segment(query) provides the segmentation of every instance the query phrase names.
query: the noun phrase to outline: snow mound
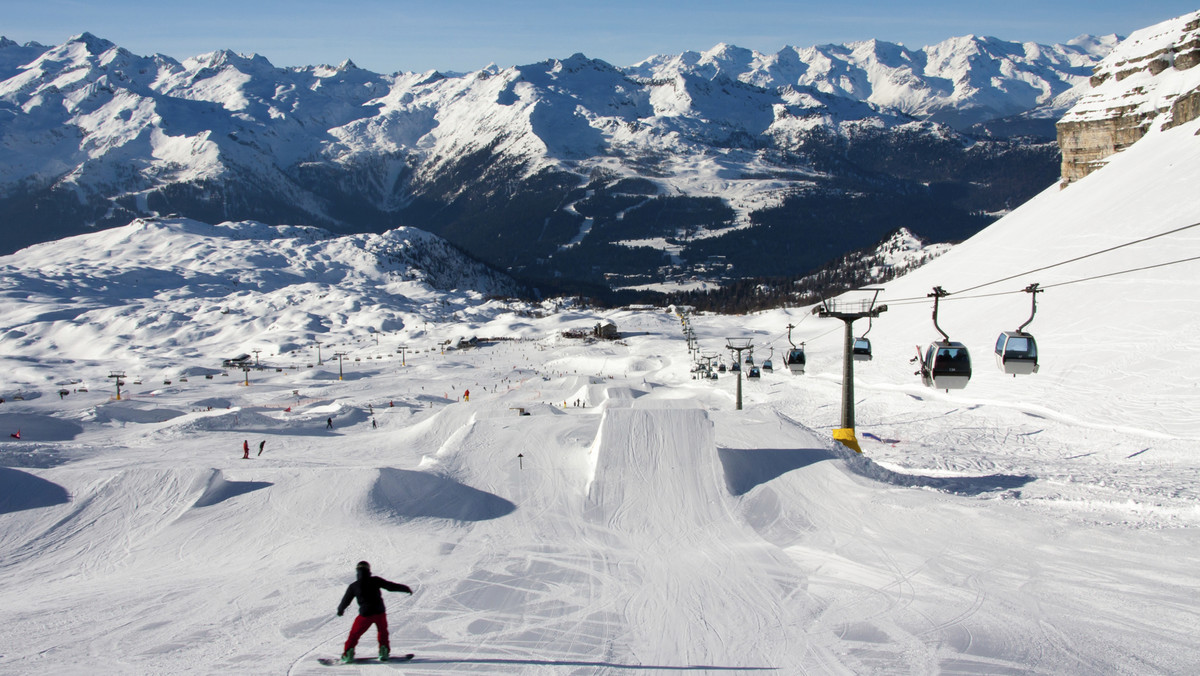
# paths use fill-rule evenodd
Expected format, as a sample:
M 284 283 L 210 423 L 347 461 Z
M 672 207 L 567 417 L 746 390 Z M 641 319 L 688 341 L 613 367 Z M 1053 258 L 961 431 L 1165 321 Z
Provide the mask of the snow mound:
M 118 422 L 149 423 L 162 423 L 185 414 L 181 411 L 163 408 L 149 408 L 126 402 L 127 403 L 116 403 L 98 406 L 94 409 L 94 420 L 99 423 Z
M 725 475 L 726 486 L 732 495 L 739 496 L 746 494 L 758 485 L 766 483 L 784 474 L 822 461 L 834 459 L 837 455 L 827 448 L 781 449 L 729 449 L 721 448 L 718 452 Z
M 240 495 L 272 486 L 269 482 L 246 481 L 242 482 L 227 480 L 220 470 L 213 469 L 204 485 L 203 492 L 193 505 L 194 509 L 214 505 Z
M 658 409 L 606 408 L 592 450 L 595 465 L 587 493 L 593 518 L 611 521 L 614 527 L 632 532 L 642 532 L 662 527 L 662 521 L 656 515 L 675 512 L 683 518 L 705 520 L 714 518 L 712 505 L 722 500 L 712 424 L 706 413 L 699 409 Z M 681 481 L 689 483 L 685 490 L 644 491 L 643 485 L 673 485 Z M 675 467 L 694 465 L 697 471 L 682 477 Z M 674 502 L 681 497 L 689 504 L 683 508 Z
M 432 518 L 459 521 L 482 521 L 494 519 L 510 514 L 516 509 L 516 505 L 506 499 L 471 487 L 434 473 L 387 468 L 380 468 L 378 477 L 369 494 L 369 505 L 372 510 L 402 519 Z
M 64 420 L 48 415 L 29 413 L 1 413 L 0 418 L 0 429 L 4 434 L 0 441 L 15 442 L 16 440 L 8 435 L 19 432 L 21 441 L 68 441 L 72 440 L 83 431 L 81 426 L 73 422 Z
M 0 514 L 6 514 L 18 511 L 34 509 L 67 503 L 71 499 L 68 491 L 59 485 L 23 471 L 0 466 Z

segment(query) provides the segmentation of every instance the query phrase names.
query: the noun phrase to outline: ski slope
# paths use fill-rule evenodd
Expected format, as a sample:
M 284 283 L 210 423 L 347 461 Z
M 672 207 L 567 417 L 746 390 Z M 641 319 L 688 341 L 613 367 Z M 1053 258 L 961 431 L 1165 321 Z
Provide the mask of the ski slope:
M 569 305 L 525 311 L 452 293 L 393 310 L 387 288 L 369 281 L 316 293 L 249 280 L 231 296 L 255 307 L 263 297 L 288 297 L 288 317 L 322 316 L 320 362 L 311 324 L 264 325 L 232 313 L 170 314 L 171 303 L 194 303 L 190 282 L 106 301 L 105 317 L 136 317 L 152 308 L 156 319 L 135 326 L 78 319 L 95 289 L 63 292 L 47 282 L 3 314 L 0 463 L 0 674 L 321 674 L 317 658 L 337 656 L 351 621 L 333 613 L 359 559 L 416 594 L 387 596 L 394 651 L 418 655 L 399 669 L 409 674 L 526 674 L 1191 673 L 1200 662 L 1200 586 L 1195 571 L 1200 542 L 1196 330 L 1198 228 L 1131 243 L 1200 222 L 1198 121 L 1148 136 L 1066 191 L 1055 187 L 929 265 L 885 287 L 888 310 L 871 328 L 876 357 L 856 367 L 856 413 L 862 456 L 830 442 L 839 421 L 841 324 L 797 307 L 739 317 L 691 316 L 703 353 L 718 353 L 728 336 L 753 338 L 760 362 L 771 347 L 778 365 L 788 322 L 810 355 L 806 376 L 777 371 L 743 383 L 744 410 L 734 411 L 735 379 L 695 380 L 678 316 L 662 309 L 595 312 Z M 925 293 L 938 284 L 953 292 L 942 307 L 941 326 L 972 349 L 976 371 L 967 389 L 948 393 L 923 388 L 907 363 L 915 345 L 936 338 Z M 1028 318 L 1028 297 L 1019 290 L 1035 280 L 1047 288 L 1031 325 L 1043 354 L 1041 373 L 1013 379 L 988 363 L 995 334 Z M 111 249 L 112 268 L 95 268 L 94 287 L 114 284 L 128 267 L 167 269 L 173 247 Z M 59 261 L 51 244 L 0 259 L 11 275 L 33 275 Z M 626 337 L 616 342 L 571 341 L 560 333 L 611 318 Z M 253 344 L 262 348 L 263 370 L 220 370 L 220 360 Z M 463 351 L 438 345 L 463 334 L 508 338 Z M 121 401 L 112 397 L 111 369 L 130 368 Z M 238 250 L 280 248 L 272 237 L 237 239 Z M 344 673 L 375 673 L 387 665 L 338 666 Z M 368 632 L 358 654 L 374 653 L 374 633 Z M 364 331 L 385 318 L 397 318 L 386 330 Z M 65 242 L 82 257 L 87 240 Z M 1056 264 L 1120 245 L 1114 252 Z M 348 309 L 327 318 L 330 302 Z
M 315 657 L 337 655 L 349 624 L 332 613 L 357 559 L 371 560 L 379 575 L 414 586 L 415 596 L 389 595 L 393 647 L 418 653 L 405 673 L 748 673 L 977 672 L 1180 671 L 1193 660 L 1195 516 L 1188 527 L 1111 527 L 1026 508 L 1017 493 L 1041 478 L 895 473 L 834 446 L 747 385 L 748 409 L 732 412 L 730 386 L 691 381 L 673 315 L 647 313 L 622 319 L 647 337 L 614 347 L 616 369 L 583 377 L 558 371 L 511 368 L 548 352 L 532 341 L 412 358 L 360 372 L 356 379 L 319 381 L 292 397 L 293 375 L 263 375 L 247 389 L 232 375 L 178 388 L 137 388 L 121 403 L 95 392 L 15 403 L 32 409 L 85 400 L 96 420 L 60 430 L 63 465 L 4 469 L 2 667 L 15 673 L 322 673 Z M 619 353 L 638 346 L 660 356 L 625 376 Z M 758 384 L 784 390 L 806 386 L 799 377 L 776 374 Z M 441 392 L 471 385 L 470 402 Z M 208 409 L 193 402 L 222 398 L 232 407 Z M 242 438 L 251 440 L 251 461 L 240 458 Z M 369 633 L 359 654 L 374 650 Z

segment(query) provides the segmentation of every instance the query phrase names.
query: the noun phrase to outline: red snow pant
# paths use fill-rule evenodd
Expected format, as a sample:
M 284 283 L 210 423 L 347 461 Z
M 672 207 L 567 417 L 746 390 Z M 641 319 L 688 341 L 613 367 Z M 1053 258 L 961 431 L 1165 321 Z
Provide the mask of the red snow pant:
M 356 646 L 360 638 L 365 634 L 372 624 L 376 625 L 378 636 L 378 644 L 382 647 L 386 646 L 390 648 L 386 613 L 367 616 L 356 616 L 344 647 L 343 654 Z

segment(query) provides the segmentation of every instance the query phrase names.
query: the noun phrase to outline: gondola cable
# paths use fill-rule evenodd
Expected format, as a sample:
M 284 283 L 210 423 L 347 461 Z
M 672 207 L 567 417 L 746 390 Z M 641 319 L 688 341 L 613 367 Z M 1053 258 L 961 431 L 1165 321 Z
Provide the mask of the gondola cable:
M 1065 281 L 1041 286 L 1042 289 L 1047 289 L 1116 276 L 1200 260 L 1200 255 L 1181 259 L 1113 272 L 1072 280 Z M 947 296 L 944 300 L 948 301 L 952 300 L 957 301 L 987 298 L 1026 292 L 1022 290 L 1005 291 L 973 295 L 969 296 L 954 295 L 953 297 Z M 913 298 L 889 301 L 889 305 L 927 304 L 927 298 Z
M 1075 262 L 1137 244 L 1184 231 L 1192 228 L 1200 227 L 1200 221 L 1167 231 L 1110 247 L 1038 268 L 963 289 L 946 295 L 957 295 L 981 288 Z M 910 302 L 927 303 L 927 297 L 903 298 L 885 301 L 888 305 L 902 304 Z M 990 295 L 1001 295 L 1005 293 L 1016 293 L 1020 291 L 1015 291 L 969 297 L 974 298 L 988 297 Z M 1185 262 L 1193 259 L 1183 259 L 1175 262 Z M 1044 287 L 1058 286 L 1065 283 L 1060 283 Z M 1146 269 L 1159 266 L 1151 266 Z

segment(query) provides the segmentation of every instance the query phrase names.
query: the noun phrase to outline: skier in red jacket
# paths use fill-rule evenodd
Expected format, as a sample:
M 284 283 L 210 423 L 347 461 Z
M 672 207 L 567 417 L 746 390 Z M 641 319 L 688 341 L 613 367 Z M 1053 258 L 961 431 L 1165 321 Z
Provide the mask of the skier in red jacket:
M 379 659 L 386 662 L 389 658 L 390 648 L 387 624 L 386 609 L 382 598 L 381 589 L 412 594 L 411 588 L 406 585 L 392 582 L 371 574 L 370 565 L 365 561 L 360 561 L 356 567 L 357 580 L 349 585 L 337 609 L 337 615 L 341 617 L 353 598 L 358 600 L 359 614 L 355 619 L 345 644 L 342 658 L 342 662 L 352 662 L 354 658 L 354 650 L 361 636 L 374 624 L 377 628 L 379 648 Z

